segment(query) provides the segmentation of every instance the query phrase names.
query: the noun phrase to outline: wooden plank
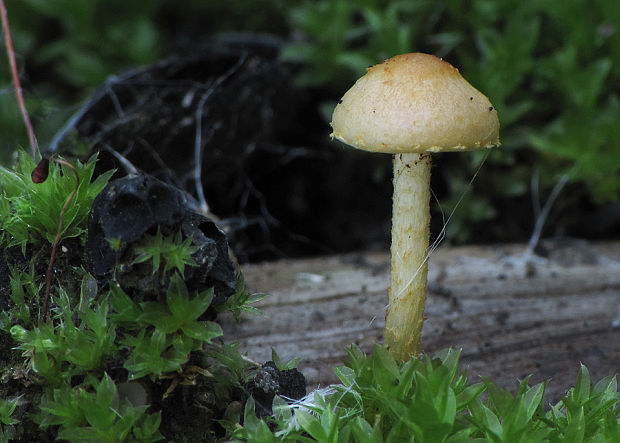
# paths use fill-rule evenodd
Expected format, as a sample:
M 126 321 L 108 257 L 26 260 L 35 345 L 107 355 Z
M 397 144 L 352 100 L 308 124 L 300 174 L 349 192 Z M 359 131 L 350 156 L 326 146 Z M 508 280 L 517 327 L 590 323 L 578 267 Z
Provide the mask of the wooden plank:
M 516 380 L 533 373 L 532 383 L 552 379 L 547 390 L 547 400 L 557 399 L 574 381 L 581 362 L 587 365 L 594 381 L 620 370 L 620 243 L 594 244 L 574 241 L 548 245 L 549 258 L 526 259 L 523 246 L 515 245 L 484 247 L 441 248 L 431 256 L 429 264 L 429 291 L 423 335 L 423 350 L 431 354 L 446 347 L 462 348 L 462 365 L 474 380 L 477 375 L 488 375 L 505 387 L 516 387 Z M 257 361 L 269 360 L 273 347 L 283 359 L 301 357 L 300 366 L 311 388 L 337 382 L 333 368 L 346 360 L 346 348 L 353 342 L 370 353 L 375 343 L 381 342 L 388 288 L 389 258 L 387 254 L 362 253 L 300 260 L 290 260 L 245 266 L 243 271 L 247 284 L 254 291 L 272 294 L 257 305 L 265 313 L 264 317 L 247 316 L 237 325 L 229 316 L 222 319 L 225 336 L 229 341 L 240 341 L 241 349 Z

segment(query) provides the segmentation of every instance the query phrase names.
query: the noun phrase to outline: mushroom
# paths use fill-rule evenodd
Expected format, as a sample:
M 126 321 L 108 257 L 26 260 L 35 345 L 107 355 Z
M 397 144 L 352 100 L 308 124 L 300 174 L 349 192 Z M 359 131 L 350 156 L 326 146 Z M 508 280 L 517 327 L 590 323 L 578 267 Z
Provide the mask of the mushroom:
M 467 82 L 452 65 L 432 55 L 420 53 L 410 53 L 396 56 L 372 67 L 347 91 L 334 110 L 331 125 L 333 129 L 331 136 L 358 149 L 393 154 L 393 204 L 390 283 L 389 298 L 384 335 L 384 341 L 396 359 L 405 361 L 419 352 L 426 295 L 430 213 L 430 177 L 432 152 L 475 150 L 499 146 L 499 124 L 496 110 L 485 96 Z

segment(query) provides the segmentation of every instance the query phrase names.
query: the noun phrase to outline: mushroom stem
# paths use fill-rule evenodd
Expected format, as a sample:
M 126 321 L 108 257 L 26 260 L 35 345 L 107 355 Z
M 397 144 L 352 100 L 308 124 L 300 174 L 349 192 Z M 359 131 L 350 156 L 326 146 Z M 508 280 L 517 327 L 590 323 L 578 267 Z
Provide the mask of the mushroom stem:
M 412 355 L 416 356 L 419 350 L 423 323 L 427 281 L 427 256 L 429 241 L 430 205 L 430 187 L 431 153 L 409 153 L 394 155 L 392 236 L 391 253 L 391 279 L 384 337 L 385 344 L 389 346 L 391 354 L 400 361 L 406 361 Z

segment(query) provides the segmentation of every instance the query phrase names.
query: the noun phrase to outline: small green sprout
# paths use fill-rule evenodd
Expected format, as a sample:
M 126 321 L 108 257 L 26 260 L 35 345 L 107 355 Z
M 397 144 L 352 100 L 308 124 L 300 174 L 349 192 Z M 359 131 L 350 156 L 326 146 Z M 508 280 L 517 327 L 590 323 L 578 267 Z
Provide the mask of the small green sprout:
M 104 359 L 115 351 L 116 347 L 115 342 L 116 334 L 115 329 L 108 319 L 108 305 L 105 300 L 95 308 L 87 308 L 82 312 L 77 312 L 79 323 L 74 322 L 74 311 L 69 301 L 68 295 L 61 289 L 57 298 L 59 312 L 57 318 L 61 327 L 55 327 L 46 323 L 42 323 L 37 327 L 29 329 L 16 324 L 10 330 L 13 339 L 18 343 L 24 357 L 28 358 L 30 367 L 35 375 L 50 385 L 57 386 L 75 375 L 79 375 L 102 368 Z
M 272 347 L 271 359 L 275 364 L 278 370 L 282 371 L 289 370 L 297 368 L 298 364 L 299 364 L 300 358 L 296 357 L 286 361 L 282 361 L 276 351 Z
M 159 226 L 155 235 L 145 235 L 145 245 L 136 247 L 137 255 L 132 264 L 142 263 L 148 260 L 152 260 L 153 274 L 158 272 L 162 261 L 165 262 L 163 272 L 165 273 L 172 269 L 177 269 L 182 277 L 186 266 L 198 266 L 192 256 L 199 248 L 191 245 L 192 239 L 188 237 L 184 239 L 180 229 L 175 235 L 163 236 Z
M 260 315 L 261 311 L 257 308 L 251 305 L 269 296 L 268 294 L 260 293 L 251 293 L 246 286 L 242 274 L 239 274 L 235 293 L 231 296 L 222 304 L 216 307 L 217 311 L 220 312 L 231 311 L 236 322 L 239 322 L 242 312 L 247 312 L 254 315 Z
M 173 274 L 166 295 L 166 304 L 149 301 L 137 304 L 118 286 L 112 287 L 110 302 L 114 311 L 113 318 L 121 325 L 139 332 L 135 335 L 127 334 L 122 343 L 130 349 L 130 355 L 124 366 L 130 373 L 130 378 L 135 379 L 147 376 L 154 378 L 168 372 L 180 370 L 183 364 L 189 361 L 190 353 L 201 349 L 213 339 L 223 334 L 221 327 L 213 321 L 199 321 L 198 319 L 209 307 L 213 298 L 213 290 L 207 290 L 190 297 L 184 282 L 178 274 Z
M 120 237 L 118 237 L 114 238 L 106 239 L 111 249 L 116 252 L 120 251 L 120 250 L 122 246 L 122 241 Z
M 34 270 L 34 263 L 30 262 L 28 270 L 15 268 L 11 269 L 10 282 L 10 297 L 14 307 L 10 312 L 15 319 L 26 325 L 30 325 L 32 320 L 30 306 L 35 305 L 41 286 L 36 284 Z
M 150 414 L 146 413 L 148 406 L 134 406 L 126 399 L 120 399 L 115 383 L 107 373 L 99 380 L 89 376 L 79 389 L 73 389 L 66 384 L 59 388 L 48 391 L 44 394 L 41 400 L 41 412 L 34 417 L 43 430 L 54 425 L 59 426 L 57 438 L 70 441 L 88 441 L 109 442 L 136 441 L 147 442 L 158 441 L 164 437 L 158 431 L 161 420 L 161 413 Z
M 13 425 L 19 423 L 19 420 L 13 416 L 13 414 L 19 401 L 20 397 L 6 399 L 0 397 L 0 441 L 1 443 L 12 441 L 15 436 L 15 429 Z

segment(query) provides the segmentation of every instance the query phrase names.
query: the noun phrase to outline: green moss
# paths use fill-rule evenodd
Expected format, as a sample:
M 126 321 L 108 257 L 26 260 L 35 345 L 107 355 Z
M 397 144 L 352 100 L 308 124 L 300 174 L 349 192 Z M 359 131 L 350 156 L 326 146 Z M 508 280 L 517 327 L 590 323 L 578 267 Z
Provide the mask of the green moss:
M 521 381 L 516 394 L 512 394 L 487 379 L 473 384 L 458 370 L 459 351 L 446 350 L 433 357 L 414 358 L 404 363 L 397 363 L 384 347 L 376 347 L 372 355 L 364 355 L 356 346 L 349 349 L 349 362 L 335 370 L 342 384 L 326 390 L 318 390 L 309 398 L 297 404 L 290 405 L 276 396 L 273 404 L 274 416 L 265 421 L 257 419 L 252 401 L 246 403 L 242 426 L 229 421 L 228 430 L 236 441 L 262 442 L 383 442 L 418 441 L 449 442 L 479 441 L 490 442 L 545 441 L 617 441 L 620 436 L 620 420 L 617 416 L 620 396 L 615 375 L 607 377 L 593 385 L 586 367 L 582 365 L 576 383 L 560 401 L 545 409 L 543 400 L 546 383 L 530 386 L 527 378 Z
M 36 164 L 23 153 L 16 169 L 1 169 L 2 191 L 8 202 L 0 210 L 3 222 L 0 232 L 4 245 L 11 245 L 10 276 L 6 291 L 10 300 L 9 307 L 0 314 L 0 346 L 5 364 L 1 367 L 0 418 L 0 437 L 24 438 L 43 431 L 70 441 L 156 441 L 161 439 L 160 424 L 166 418 L 166 438 L 177 440 L 188 414 L 175 414 L 167 409 L 174 406 L 178 412 L 205 398 L 217 400 L 203 404 L 210 421 L 206 433 L 212 436 L 223 432 L 216 423 L 230 402 L 242 399 L 244 378 L 253 371 L 252 365 L 243 359 L 235 347 L 221 344 L 222 329 L 218 324 L 204 318 L 213 298 L 213 290 L 190 291 L 181 277 L 185 269 L 196 265 L 190 240 L 180 233 L 164 237 L 160 230 L 134 245 L 118 265 L 124 272 L 115 272 L 117 281 L 98 281 L 89 273 L 83 260 L 87 217 L 92 201 L 114 171 L 107 172 L 91 182 L 96 156 L 84 164 L 76 164 L 81 183 L 66 212 L 61 239 L 64 250 L 54 267 L 49 320 L 42 320 L 39 313 L 49 256 L 58 225 L 59 210 L 76 187 L 73 171 L 53 167 L 46 181 L 38 184 L 30 182 L 30 173 Z M 256 299 L 241 285 L 233 299 L 223 308 L 236 312 L 253 310 L 247 304 Z M 15 397 L 21 394 L 20 404 L 29 404 L 26 414 L 16 427 L 13 421 Z M 126 390 L 127 382 L 143 391 L 147 403 L 135 405 Z M 146 284 L 139 290 L 126 277 L 134 270 Z M 144 288 L 159 288 L 161 292 L 148 293 Z M 146 266 L 150 272 L 140 272 Z

